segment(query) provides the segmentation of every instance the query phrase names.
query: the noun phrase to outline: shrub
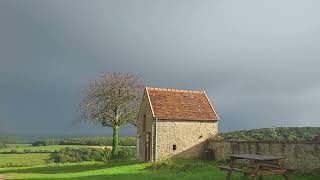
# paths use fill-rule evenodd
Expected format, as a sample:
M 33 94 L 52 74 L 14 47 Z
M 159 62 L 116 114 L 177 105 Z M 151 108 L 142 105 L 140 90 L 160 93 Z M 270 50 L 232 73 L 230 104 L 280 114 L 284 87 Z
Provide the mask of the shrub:
M 23 152 L 26 153 L 30 153 L 33 152 L 29 149 L 24 149 Z
M 135 147 L 120 147 L 120 148 L 117 155 L 113 158 L 118 159 L 126 159 L 124 160 L 132 159 L 136 157 L 136 151 Z
M 5 148 L 9 147 L 5 144 L 1 143 L 0 143 L 0 149 Z
M 10 153 L 14 154 L 19 152 L 15 149 L 11 149 Z
M 49 144 L 47 142 L 43 140 L 38 140 L 40 141 L 36 141 L 32 143 L 32 146 L 46 146 Z
M 52 139 L 41 139 L 43 140 L 39 140 L 32 143 L 32 146 L 43 146 L 54 145 L 58 145 L 60 144 L 60 140 Z
M 134 137 L 120 137 L 119 140 L 119 145 L 122 146 L 136 146 L 136 138 Z
M 163 160 L 150 163 L 147 167 L 147 168 L 155 170 L 163 169 L 167 169 L 179 171 L 188 171 L 196 169 L 203 169 L 209 166 L 210 164 L 207 162 L 206 162 L 198 160 L 186 161 L 188 160 L 182 160 L 167 159 Z
M 52 153 L 52 160 L 57 163 L 73 162 L 92 161 L 106 161 L 111 159 L 111 149 L 107 147 L 103 149 L 99 148 L 67 148 L 69 147 L 62 149 L 58 152 L 56 153 Z M 119 150 L 118 155 L 113 159 L 126 160 L 132 159 L 136 157 L 136 149 L 133 147 L 121 147 Z
M 146 167 L 154 170 L 163 169 L 177 169 L 178 166 L 176 162 L 171 159 L 164 159 L 166 160 L 156 161 L 151 163 Z
M 79 148 L 81 149 L 73 148 L 66 148 L 62 149 L 57 153 L 52 154 L 52 158 L 54 162 L 58 163 L 73 162 L 92 161 L 105 161 L 109 159 L 110 159 L 111 152 L 103 149 L 95 148 Z
M 110 159 L 112 155 L 112 153 L 111 155 L 112 149 L 108 147 L 105 147 L 104 150 L 106 154 L 106 158 L 107 156 L 109 160 Z

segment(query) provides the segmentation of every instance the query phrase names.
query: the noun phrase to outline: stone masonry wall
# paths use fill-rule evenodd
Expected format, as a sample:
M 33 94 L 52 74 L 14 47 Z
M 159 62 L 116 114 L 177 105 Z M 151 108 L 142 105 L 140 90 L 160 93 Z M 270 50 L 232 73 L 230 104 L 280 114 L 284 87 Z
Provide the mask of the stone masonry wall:
M 250 142 L 228 141 L 219 141 L 209 140 L 207 146 L 208 149 L 213 150 L 216 160 L 221 160 L 228 159 L 228 156 L 232 154 L 238 154 L 242 153 L 257 154 L 270 155 L 281 156 L 286 157 L 285 163 L 285 167 L 289 168 L 307 170 L 317 169 L 320 168 L 320 143 L 304 143 L 306 144 L 300 143 L 276 143 L 254 142 Z
M 186 121 L 163 120 L 159 120 L 156 124 L 156 160 L 162 159 L 170 157 L 186 159 L 190 159 L 201 158 L 204 151 L 204 144 L 207 139 L 217 134 L 218 132 L 218 122 L 214 121 Z M 173 150 L 173 145 L 176 145 L 176 150 Z

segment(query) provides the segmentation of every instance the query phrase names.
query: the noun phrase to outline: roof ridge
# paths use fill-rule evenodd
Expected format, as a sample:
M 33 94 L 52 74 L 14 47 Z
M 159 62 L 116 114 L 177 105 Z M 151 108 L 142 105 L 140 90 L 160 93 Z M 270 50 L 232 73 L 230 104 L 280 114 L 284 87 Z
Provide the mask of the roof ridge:
M 202 90 L 184 90 L 172 88 L 164 88 L 150 87 L 146 87 L 147 91 L 149 89 L 163 91 L 179 92 L 183 92 L 196 93 L 204 93 L 204 91 Z

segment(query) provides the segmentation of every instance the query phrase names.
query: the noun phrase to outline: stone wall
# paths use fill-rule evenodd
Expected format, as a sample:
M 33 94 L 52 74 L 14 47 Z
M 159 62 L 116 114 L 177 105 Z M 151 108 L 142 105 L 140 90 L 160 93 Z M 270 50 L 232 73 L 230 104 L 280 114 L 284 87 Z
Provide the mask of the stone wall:
M 216 160 L 221 160 L 228 159 L 228 156 L 232 154 L 248 153 L 253 154 L 257 154 L 270 155 L 281 156 L 286 157 L 285 163 L 285 167 L 295 169 L 309 170 L 316 169 L 320 168 L 320 143 L 281 143 L 259 142 L 251 142 L 233 141 L 229 141 L 209 140 L 207 146 L 208 149 L 213 150 L 214 154 Z
M 218 121 L 195 121 L 187 120 L 183 121 L 165 120 L 158 120 L 156 124 L 156 160 L 162 159 L 170 157 L 186 159 L 192 159 L 199 158 L 203 155 L 204 149 L 204 144 L 206 140 L 210 137 L 215 136 L 218 132 Z M 175 144 L 176 150 L 172 150 Z
M 316 143 L 320 143 L 320 135 L 318 135 L 314 137 L 314 142 Z

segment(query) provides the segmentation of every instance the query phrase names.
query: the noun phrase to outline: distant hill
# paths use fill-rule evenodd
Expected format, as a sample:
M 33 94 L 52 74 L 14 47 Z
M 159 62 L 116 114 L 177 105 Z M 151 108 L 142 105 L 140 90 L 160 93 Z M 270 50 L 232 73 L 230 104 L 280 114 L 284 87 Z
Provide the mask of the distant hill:
M 225 133 L 221 133 L 220 136 L 221 136 L 225 139 L 232 140 L 230 139 L 237 140 L 257 141 L 276 142 L 311 142 L 313 139 L 315 135 L 320 134 L 320 127 L 277 127 L 275 128 L 266 128 L 247 130 L 234 131 Z

